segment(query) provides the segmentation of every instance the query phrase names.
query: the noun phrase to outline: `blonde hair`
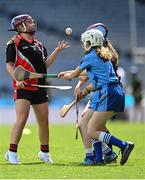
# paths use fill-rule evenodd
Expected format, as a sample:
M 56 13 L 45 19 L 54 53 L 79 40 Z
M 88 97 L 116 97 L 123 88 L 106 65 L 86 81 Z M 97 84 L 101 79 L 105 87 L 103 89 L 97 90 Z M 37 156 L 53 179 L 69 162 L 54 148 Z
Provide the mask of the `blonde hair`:
M 118 55 L 115 49 L 109 40 L 105 40 L 108 41 L 105 43 L 107 44 L 101 47 L 102 48 L 97 48 L 96 51 L 99 57 L 103 58 L 105 62 L 106 61 L 111 60 L 111 61 L 114 65 L 118 65 Z

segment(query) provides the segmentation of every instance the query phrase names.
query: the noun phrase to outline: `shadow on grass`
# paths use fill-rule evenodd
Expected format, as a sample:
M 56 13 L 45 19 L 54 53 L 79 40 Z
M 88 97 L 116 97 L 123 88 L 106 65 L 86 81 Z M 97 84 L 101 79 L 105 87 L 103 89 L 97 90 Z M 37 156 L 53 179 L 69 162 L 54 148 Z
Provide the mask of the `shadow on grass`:
M 35 162 L 31 163 L 26 163 L 16 164 L 4 163 L 0 163 L 0 165 L 9 166 L 17 166 L 28 165 L 32 165 L 45 164 L 42 162 Z
M 18 164 L 12 164 L 5 162 L 7 163 L 0 163 L 1 166 L 27 166 L 31 165 L 29 166 L 34 165 L 40 165 L 40 164 L 44 165 L 55 166 L 80 166 L 80 164 L 78 163 L 65 163 L 67 164 L 63 163 L 57 163 L 49 164 L 42 162 L 34 162 L 28 163 L 30 162 Z
M 69 166 L 74 167 L 72 166 L 84 167 L 82 168 L 87 167 L 107 167 L 118 166 L 122 166 L 119 164 L 114 164 L 100 165 L 94 165 L 96 164 L 92 165 L 84 165 L 79 162 L 71 162 L 66 164 L 56 163 L 52 164 L 52 166 Z
M 124 166 L 122 166 L 119 164 L 118 163 L 114 164 L 98 165 L 93 164 L 95 165 L 83 165 L 79 163 L 81 162 L 75 162 L 61 163 L 57 163 L 49 164 L 42 162 L 32 162 L 30 163 L 22 163 L 17 165 L 8 163 L 0 163 L 0 165 L 5 166 L 25 166 L 38 165 L 42 164 L 42 165 L 57 166 L 62 166 L 75 167 L 73 166 L 84 167 L 82 168 L 87 167 L 106 167 L 108 168 L 113 166 L 116 167 L 123 167 L 127 166 L 128 167 L 132 167 L 136 165 L 131 164 L 127 165 L 127 164 Z

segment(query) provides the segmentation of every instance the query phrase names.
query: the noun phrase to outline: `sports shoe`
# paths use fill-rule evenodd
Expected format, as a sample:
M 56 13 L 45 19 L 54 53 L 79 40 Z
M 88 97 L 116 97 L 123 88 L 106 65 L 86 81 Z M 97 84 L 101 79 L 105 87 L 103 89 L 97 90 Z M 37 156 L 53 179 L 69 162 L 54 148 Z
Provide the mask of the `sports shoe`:
M 118 156 L 113 150 L 112 153 L 110 156 L 104 156 L 104 162 L 107 164 L 114 163 L 118 162 L 116 160 Z
M 127 142 L 127 143 L 126 147 L 121 150 L 122 158 L 121 156 L 120 164 L 123 165 L 127 162 L 128 159 L 130 154 L 134 147 L 134 143 L 130 142 Z
M 20 164 L 21 164 L 17 156 L 17 153 L 16 152 L 8 151 L 7 153 L 6 151 L 5 158 L 8 162 L 12 164 L 17 164 L 15 165 Z
M 53 160 L 51 158 L 49 153 L 44 152 L 40 151 L 38 154 L 38 158 L 42 161 L 46 163 L 51 164 L 53 163 Z
M 94 165 L 96 162 L 93 160 L 85 158 L 83 162 L 82 161 L 81 165 L 87 165 L 85 166 Z

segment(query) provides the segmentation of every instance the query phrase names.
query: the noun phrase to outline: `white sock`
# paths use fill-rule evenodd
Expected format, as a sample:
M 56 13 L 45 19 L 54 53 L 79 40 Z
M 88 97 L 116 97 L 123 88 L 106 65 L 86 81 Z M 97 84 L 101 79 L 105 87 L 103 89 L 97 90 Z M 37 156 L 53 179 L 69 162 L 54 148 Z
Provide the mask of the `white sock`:
M 98 139 L 99 141 L 103 142 L 105 134 L 107 134 L 105 132 L 101 132 Z
M 92 148 L 87 148 L 85 149 L 86 153 L 87 154 L 93 154 L 93 152 Z
M 105 155 L 112 151 L 106 143 L 102 143 L 102 151 L 104 155 Z
M 9 152 L 8 150 L 9 155 L 16 155 L 17 153 L 18 152 L 14 152 L 9 150 Z

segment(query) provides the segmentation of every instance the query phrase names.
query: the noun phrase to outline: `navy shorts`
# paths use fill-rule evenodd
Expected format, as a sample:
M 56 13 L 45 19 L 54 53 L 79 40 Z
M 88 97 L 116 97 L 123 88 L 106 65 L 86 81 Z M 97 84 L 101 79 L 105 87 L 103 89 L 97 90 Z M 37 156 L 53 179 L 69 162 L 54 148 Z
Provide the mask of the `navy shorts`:
M 121 84 L 117 82 L 113 82 L 115 83 L 110 83 L 103 86 L 102 87 L 101 89 L 95 92 L 94 93 L 92 98 L 91 99 L 89 108 L 95 111 L 105 112 L 106 111 L 123 112 L 124 110 L 125 102 L 125 98 L 124 91 Z
M 38 91 L 33 91 L 21 89 L 16 89 L 18 90 L 14 90 L 14 100 L 19 99 L 25 99 L 29 101 L 31 101 L 29 102 L 33 105 L 34 104 L 40 104 L 48 101 L 48 95 L 46 90 L 44 89 L 38 89 Z

